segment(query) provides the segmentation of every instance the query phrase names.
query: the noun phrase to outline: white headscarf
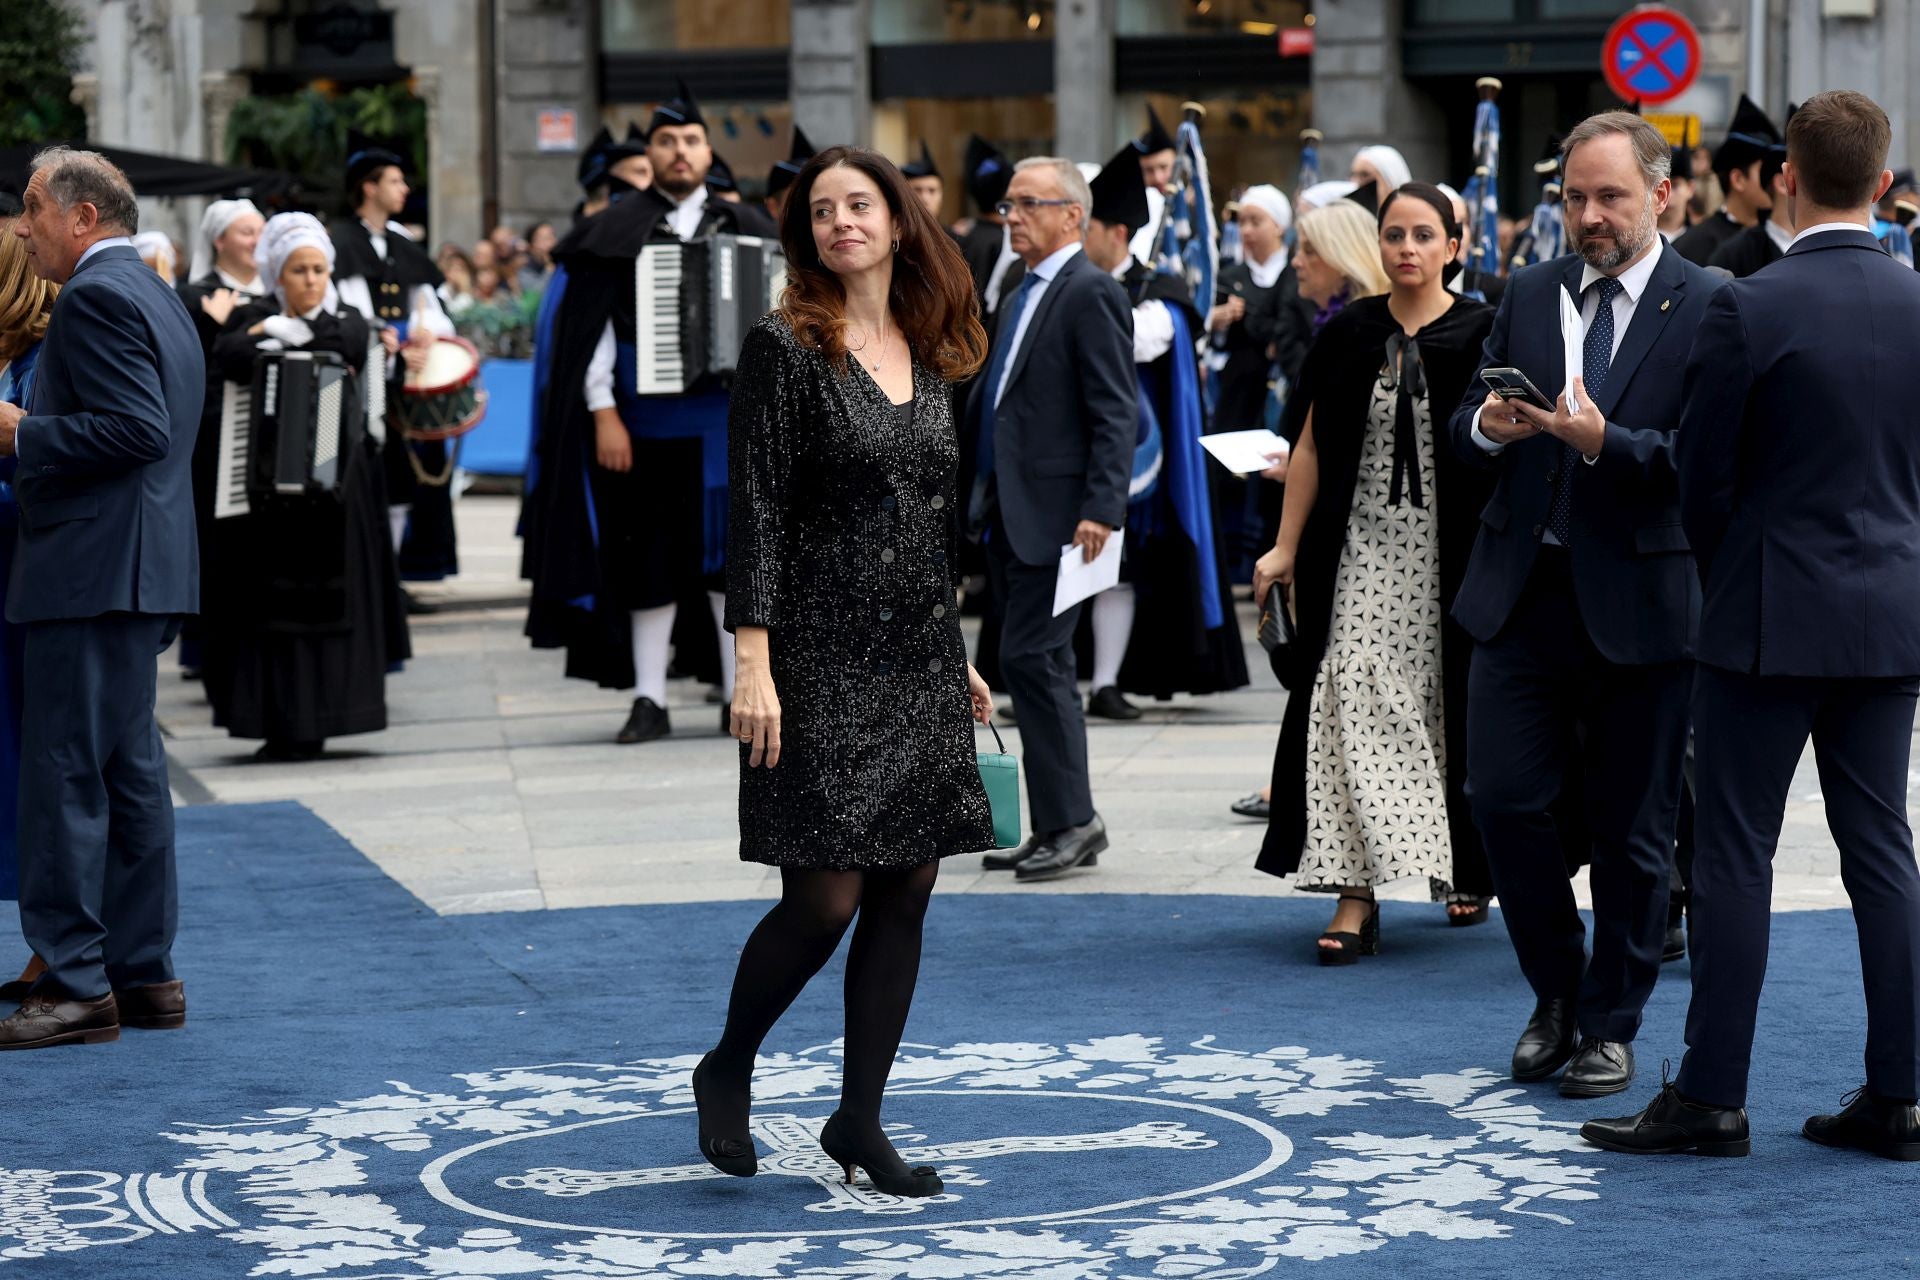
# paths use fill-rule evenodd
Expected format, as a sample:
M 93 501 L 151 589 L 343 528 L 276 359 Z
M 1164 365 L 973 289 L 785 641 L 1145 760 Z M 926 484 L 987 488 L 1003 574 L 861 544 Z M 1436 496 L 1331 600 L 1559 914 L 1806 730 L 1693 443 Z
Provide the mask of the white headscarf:
M 1247 189 L 1238 199 L 1239 205 L 1256 207 L 1276 222 L 1283 236 L 1291 227 L 1293 220 L 1291 205 L 1284 193 L 1269 184 L 1258 184 Z M 1264 263 L 1254 262 L 1250 256 L 1245 260 L 1255 283 L 1259 288 L 1272 288 L 1287 264 L 1288 256 L 1284 244 Z
M 1410 168 L 1398 149 L 1382 144 L 1378 144 L 1361 148 L 1355 159 L 1365 161 L 1379 173 L 1386 187 L 1377 194 L 1383 201 L 1386 195 L 1411 180 Z
M 1300 202 L 1311 209 L 1326 207 L 1354 192 L 1357 188 L 1353 181 L 1341 180 L 1329 180 L 1314 184 L 1301 193 L 1299 197 Z
M 174 248 L 169 237 L 164 232 L 150 231 L 136 234 L 132 240 L 133 246 L 142 259 L 155 263 L 157 272 L 171 284 L 175 278 Z
M 288 259 L 295 250 L 304 247 L 318 248 L 323 254 L 330 273 L 334 268 L 336 257 L 332 240 L 325 227 L 310 214 L 294 212 L 277 214 L 265 223 L 255 250 L 255 265 L 263 284 L 269 287 L 282 307 L 287 305 L 280 278 Z M 321 309 L 331 312 L 337 308 L 338 296 L 330 279 Z
M 201 280 L 215 269 L 217 258 L 216 239 L 227 231 L 239 217 L 247 214 L 260 215 L 260 210 L 248 199 L 214 201 L 209 204 L 202 217 L 194 245 L 188 281 Z

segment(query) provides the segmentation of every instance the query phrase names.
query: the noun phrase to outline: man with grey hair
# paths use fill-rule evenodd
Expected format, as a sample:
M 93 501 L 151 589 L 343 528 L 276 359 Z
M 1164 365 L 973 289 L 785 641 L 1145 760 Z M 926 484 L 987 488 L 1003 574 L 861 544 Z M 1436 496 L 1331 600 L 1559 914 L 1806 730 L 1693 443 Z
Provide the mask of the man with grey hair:
M 62 286 L 41 351 L 30 405 L 0 404 L 0 455 L 18 458 L 15 487 L 22 514 L 5 616 L 26 629 L 19 821 L 22 932 L 47 971 L 0 1026 L 0 1050 L 115 1040 L 122 1026 L 160 1028 L 184 1025 L 186 1000 L 170 959 L 177 918 L 174 831 L 166 762 L 153 712 L 157 654 L 172 641 L 180 616 L 198 609 L 198 562 L 190 464 L 205 391 L 205 368 L 193 324 L 176 293 L 145 265 L 129 241 L 139 219 L 134 193 L 124 174 L 98 154 L 55 148 L 37 156 L 15 227 L 39 276 Z
M 1682 388 L 1678 374 L 1717 280 L 1664 245 L 1656 224 L 1669 199 L 1670 150 L 1660 135 L 1635 114 L 1613 111 L 1590 118 L 1569 133 L 1563 149 L 1563 209 L 1572 255 L 1522 269 L 1510 279 L 1485 346 L 1481 370 L 1520 370 L 1549 403 L 1471 391 L 1449 424 L 1463 456 L 1500 474 L 1452 612 L 1473 639 L 1467 710 L 1467 792 L 1516 954 L 1538 1002 L 1513 1054 L 1513 1078 L 1536 1082 L 1562 1071 L 1561 1094 L 1593 1098 L 1625 1090 L 1634 1074 L 1632 1044 L 1661 963 L 1700 591 L 1680 520 L 1674 452 Z M 1551 809 L 1574 768 L 1584 768 L 1592 846 L 1593 941 L 1591 961 Z M 1569 370 L 1560 316 L 1567 297 L 1578 311 L 1579 367 Z
M 974 385 L 969 411 L 978 418 L 977 470 L 970 516 L 985 538 L 992 588 L 1004 611 L 999 660 L 1021 726 L 1033 836 L 1007 855 L 988 855 L 988 869 L 1015 869 L 1020 880 L 1046 879 L 1095 861 L 1109 840 L 1092 802 L 1073 641 L 1081 607 L 1053 613 L 1055 586 L 1064 545 L 1073 544 L 1090 563 L 1125 521 L 1138 412 L 1129 299 L 1120 284 L 1081 252 L 1093 196 L 1075 164 L 1053 156 L 1021 160 L 997 210 L 1006 219 L 1011 247 L 1027 265 L 1018 290 L 1001 306 L 988 370 Z

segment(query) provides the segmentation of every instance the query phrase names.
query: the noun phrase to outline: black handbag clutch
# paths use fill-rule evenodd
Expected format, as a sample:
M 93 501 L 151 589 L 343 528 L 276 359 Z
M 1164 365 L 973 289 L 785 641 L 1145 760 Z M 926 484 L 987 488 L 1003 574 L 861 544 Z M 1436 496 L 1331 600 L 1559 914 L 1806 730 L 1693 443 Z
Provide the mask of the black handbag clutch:
M 1283 687 L 1291 689 L 1293 684 L 1292 676 L 1298 665 L 1299 641 L 1291 610 L 1286 603 L 1283 589 L 1277 584 L 1269 590 L 1257 630 L 1257 640 L 1268 655 L 1271 666 Z

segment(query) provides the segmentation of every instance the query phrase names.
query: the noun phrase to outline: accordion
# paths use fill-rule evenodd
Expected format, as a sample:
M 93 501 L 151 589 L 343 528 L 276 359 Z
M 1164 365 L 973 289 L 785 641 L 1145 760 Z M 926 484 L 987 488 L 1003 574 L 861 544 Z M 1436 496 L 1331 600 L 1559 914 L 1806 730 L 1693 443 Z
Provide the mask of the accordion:
M 251 384 L 226 383 L 223 393 L 216 467 L 215 519 L 239 516 L 278 497 L 338 495 L 351 450 L 364 428 L 365 412 L 352 371 L 338 355 L 325 352 L 287 351 L 264 353 L 256 358 Z
M 641 249 L 635 265 L 636 369 L 639 395 L 673 395 L 713 385 L 733 374 L 747 330 L 777 304 L 786 283 L 785 258 L 777 241 L 757 237 L 720 234 L 694 242 L 649 244 Z

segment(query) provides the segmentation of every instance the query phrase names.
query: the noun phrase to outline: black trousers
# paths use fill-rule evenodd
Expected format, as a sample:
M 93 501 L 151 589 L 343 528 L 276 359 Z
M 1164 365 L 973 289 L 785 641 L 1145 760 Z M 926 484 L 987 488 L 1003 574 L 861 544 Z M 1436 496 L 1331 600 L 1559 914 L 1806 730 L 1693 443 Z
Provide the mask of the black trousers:
M 1013 699 L 1021 739 L 1030 819 L 1034 833 L 1046 834 L 1088 822 L 1094 815 L 1089 776 L 1086 728 L 1077 683 L 1074 638 L 1082 606 L 1076 605 L 1055 618 L 1052 613 L 1058 565 L 1035 566 L 1019 561 L 997 529 L 988 540 L 988 565 L 994 591 L 1004 607 L 999 654 L 1002 678 Z
M 113 988 L 172 980 L 171 950 L 177 922 L 174 820 L 165 755 L 154 714 L 157 655 L 175 635 L 178 622 L 165 616 L 124 613 L 27 625 L 21 773 L 19 781 L 20 905 L 24 937 L 58 983 L 77 998 L 96 998 Z
M 1595 650 L 1580 616 L 1566 552 L 1544 546 L 1524 592 L 1502 632 L 1473 652 L 1469 681 L 1467 796 L 1482 834 L 1496 893 L 1523 973 L 1540 999 L 1577 996 L 1580 1033 L 1620 1043 L 1634 1040 L 1661 963 L 1692 669 L 1691 662 L 1617 666 Z M 1590 830 L 1594 934 L 1590 962 L 1559 832 L 1550 811 L 1569 769 L 1583 767 Z
M 1692 703 L 1696 742 L 1696 848 L 1692 894 L 1693 993 L 1685 1029 L 1688 1048 L 1677 1082 L 1688 1097 L 1721 1106 L 1744 1106 L 1757 1009 L 1768 956 L 1773 859 L 1792 776 L 1811 735 L 1829 827 L 1839 849 L 1841 875 L 1856 917 L 1867 1008 L 1866 1083 L 1878 1095 L 1909 1098 L 1920 1095 L 1920 875 L 1906 813 L 1909 759 L 1920 680 L 1761 677 L 1701 666 Z

